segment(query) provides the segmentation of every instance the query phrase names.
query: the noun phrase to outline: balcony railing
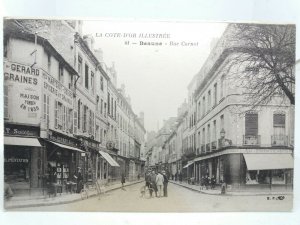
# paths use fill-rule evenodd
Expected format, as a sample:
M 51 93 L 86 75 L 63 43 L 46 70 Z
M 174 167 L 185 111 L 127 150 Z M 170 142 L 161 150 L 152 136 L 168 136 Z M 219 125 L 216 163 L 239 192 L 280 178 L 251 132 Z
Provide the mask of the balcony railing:
M 217 149 L 217 141 L 213 141 L 212 143 L 211 141 L 211 150 L 213 151 Z
M 222 138 L 218 140 L 218 147 L 219 149 L 224 147 L 231 146 L 232 145 L 232 141 L 228 139 Z
M 259 146 L 260 144 L 260 135 L 243 135 L 243 145 L 254 146 Z
M 211 147 L 209 142 L 207 145 L 206 143 L 206 152 L 210 152 L 211 151 Z
M 271 138 L 271 142 L 272 146 L 288 146 L 288 136 L 286 135 L 272 135 Z

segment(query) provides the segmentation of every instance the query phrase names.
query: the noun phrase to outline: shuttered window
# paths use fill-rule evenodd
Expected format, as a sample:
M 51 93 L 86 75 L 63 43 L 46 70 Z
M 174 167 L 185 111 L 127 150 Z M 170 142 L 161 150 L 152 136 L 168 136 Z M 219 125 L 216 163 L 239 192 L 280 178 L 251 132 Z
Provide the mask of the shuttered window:
M 45 94 L 44 93 L 43 103 L 44 117 L 44 121 L 46 125 L 47 130 L 49 127 L 49 96 Z
M 4 118 L 7 119 L 9 118 L 8 103 L 8 98 L 9 88 L 6 84 L 4 87 Z
M 249 113 L 245 115 L 245 135 L 251 135 L 256 136 L 258 133 L 258 114 L 256 113 Z
M 80 127 L 81 117 L 81 104 L 79 99 L 78 101 L 78 106 L 77 111 L 78 109 L 78 121 L 77 119 L 78 126 L 77 126 L 79 130 L 81 126 Z
M 58 101 L 55 101 L 55 128 L 59 127 L 58 126 Z

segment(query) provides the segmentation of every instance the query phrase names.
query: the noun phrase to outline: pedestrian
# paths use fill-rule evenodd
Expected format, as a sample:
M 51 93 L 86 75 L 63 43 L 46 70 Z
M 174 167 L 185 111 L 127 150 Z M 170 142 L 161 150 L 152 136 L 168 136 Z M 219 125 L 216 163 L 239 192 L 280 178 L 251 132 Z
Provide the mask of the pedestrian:
M 203 190 L 205 185 L 205 180 L 204 176 L 202 176 L 200 182 L 200 190 Z
M 163 179 L 164 177 L 163 185 L 163 189 L 164 197 L 168 197 L 167 194 L 168 179 L 165 171 L 163 171 Z
M 216 181 L 215 177 L 213 176 L 215 175 L 212 175 L 211 182 L 211 189 L 215 189 Z
M 221 194 L 226 194 L 226 184 L 222 179 L 220 183 L 221 183 Z
M 204 179 L 204 185 L 206 190 L 208 190 L 208 186 L 209 182 L 208 175 L 206 175 Z
M 4 200 L 6 201 L 10 200 L 13 196 L 14 194 L 9 184 L 5 182 L 4 183 Z
M 178 172 L 176 172 L 175 175 L 175 181 L 179 180 L 178 179 Z
M 156 198 L 157 197 L 157 193 L 156 178 L 156 174 L 154 170 L 153 170 L 151 174 L 150 180 L 150 184 L 152 189 L 150 191 L 150 195 L 152 198 L 153 189 L 155 193 Z
M 77 191 L 75 192 L 80 193 L 83 188 L 83 177 L 81 172 L 81 168 L 79 166 L 77 169 L 77 172 L 74 176 L 75 180 L 76 178 L 77 184 Z
M 182 177 L 183 179 L 182 174 L 180 171 L 179 176 L 179 182 L 182 183 Z
M 158 191 L 158 197 L 162 197 L 162 193 L 163 187 L 164 178 L 161 172 L 159 172 L 156 177 L 156 184 Z
M 122 173 L 121 178 L 122 190 L 126 190 L 124 188 L 125 179 L 125 177 L 124 173 Z
M 146 185 L 149 189 L 150 188 L 151 178 L 150 172 L 148 171 L 145 176 L 145 187 Z
M 211 188 L 211 178 L 212 177 L 208 176 L 207 181 L 207 186 Z M 207 189 L 208 189 L 208 188 L 207 187 Z

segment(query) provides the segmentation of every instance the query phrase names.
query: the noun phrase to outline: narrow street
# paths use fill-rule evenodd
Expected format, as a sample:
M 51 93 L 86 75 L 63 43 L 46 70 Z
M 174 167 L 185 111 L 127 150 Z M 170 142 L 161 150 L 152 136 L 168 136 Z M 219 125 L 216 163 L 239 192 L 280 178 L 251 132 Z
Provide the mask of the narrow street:
M 17 211 L 56 211 L 65 212 L 69 211 L 104 212 L 187 212 L 222 211 L 286 211 L 292 208 L 292 195 L 286 195 L 284 200 L 267 200 L 267 196 L 227 196 L 202 194 L 173 184 L 169 184 L 168 189 L 168 197 L 146 199 L 140 197 L 140 187 L 143 185 L 140 183 L 127 187 L 125 191 L 120 189 L 102 195 L 99 201 L 97 196 L 86 200 L 67 204 L 41 207 L 23 208 L 17 209 Z

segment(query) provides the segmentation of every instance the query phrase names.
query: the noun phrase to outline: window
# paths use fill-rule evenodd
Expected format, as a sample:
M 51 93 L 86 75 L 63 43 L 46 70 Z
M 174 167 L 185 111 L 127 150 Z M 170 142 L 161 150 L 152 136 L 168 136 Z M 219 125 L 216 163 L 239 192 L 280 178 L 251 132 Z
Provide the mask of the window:
M 258 114 L 256 113 L 247 113 L 245 116 L 245 135 L 248 136 L 257 136 L 258 132 Z
M 88 111 L 88 107 L 84 105 L 83 120 L 83 132 L 86 132 L 87 130 L 87 124 L 88 114 L 87 116 Z
M 68 110 L 67 123 L 67 132 L 72 133 L 73 133 L 73 111 L 70 107 Z
M 116 120 L 116 108 L 117 110 L 116 105 L 116 100 L 114 103 L 115 112 L 114 110 L 114 117 Z
M 64 81 L 64 69 L 62 64 L 59 64 L 59 80 L 63 85 Z
M 85 88 L 88 89 L 89 87 L 89 68 L 87 64 L 85 64 Z
M 113 118 L 114 112 L 114 106 L 113 103 L 114 105 L 114 100 L 112 96 L 111 99 L 111 115 Z
M 274 114 L 273 117 L 273 121 L 274 135 L 279 136 L 285 135 L 285 114 Z
M 210 141 L 210 124 L 208 124 L 207 127 L 207 142 L 209 145 Z
M 224 92 L 225 84 L 225 75 L 222 75 L 221 80 L 221 84 L 220 91 L 221 93 L 220 94 L 222 99 L 224 96 L 224 94 L 225 90 Z
M 47 53 L 47 65 L 48 73 L 51 74 L 51 54 L 49 53 Z
M 103 99 L 101 99 L 100 108 L 100 113 L 103 114 Z
M 77 71 L 80 77 L 79 79 L 79 83 L 82 84 L 83 80 L 82 75 L 82 59 L 79 55 L 78 58 L 78 71 Z
M 104 88 L 103 85 L 104 87 L 103 82 L 103 76 L 101 76 L 100 79 L 100 88 L 103 92 Z
M 9 97 L 8 99 L 9 88 L 6 84 L 4 87 L 4 119 L 8 119 L 9 117 L 9 112 L 8 101 Z
M 106 117 L 107 107 L 107 103 L 104 103 L 104 117 Z
M 211 108 L 211 90 L 208 91 L 208 97 L 207 108 L 208 112 Z
M 57 101 L 55 101 L 55 128 L 58 129 L 62 130 L 63 128 L 63 107 L 62 103 L 61 103 Z
M 214 86 L 214 106 L 218 105 L 217 104 L 217 83 L 215 83 Z
M 216 133 L 216 120 L 214 120 L 213 123 L 213 130 L 212 137 L 212 141 L 216 141 L 216 136 L 217 138 Z
M 108 93 L 108 98 L 107 98 L 108 100 L 107 105 L 108 109 L 108 113 L 110 116 L 110 93 Z
M 202 133 L 202 145 L 205 145 L 205 128 L 203 128 Z
M 203 96 L 203 102 L 202 100 L 203 104 L 203 108 L 202 106 L 203 110 L 202 114 L 204 117 L 206 109 L 205 108 L 205 104 L 206 104 L 205 100 L 205 96 Z
M 201 132 L 199 130 L 198 135 L 198 141 L 197 141 L 199 149 L 201 146 Z
M 95 73 L 91 72 L 91 85 L 92 93 L 95 94 L 94 80 L 94 74 Z
M 202 118 L 201 117 L 201 101 L 199 101 L 198 104 L 198 119 Z
M 224 115 L 221 115 L 220 118 L 220 130 L 224 129 Z

